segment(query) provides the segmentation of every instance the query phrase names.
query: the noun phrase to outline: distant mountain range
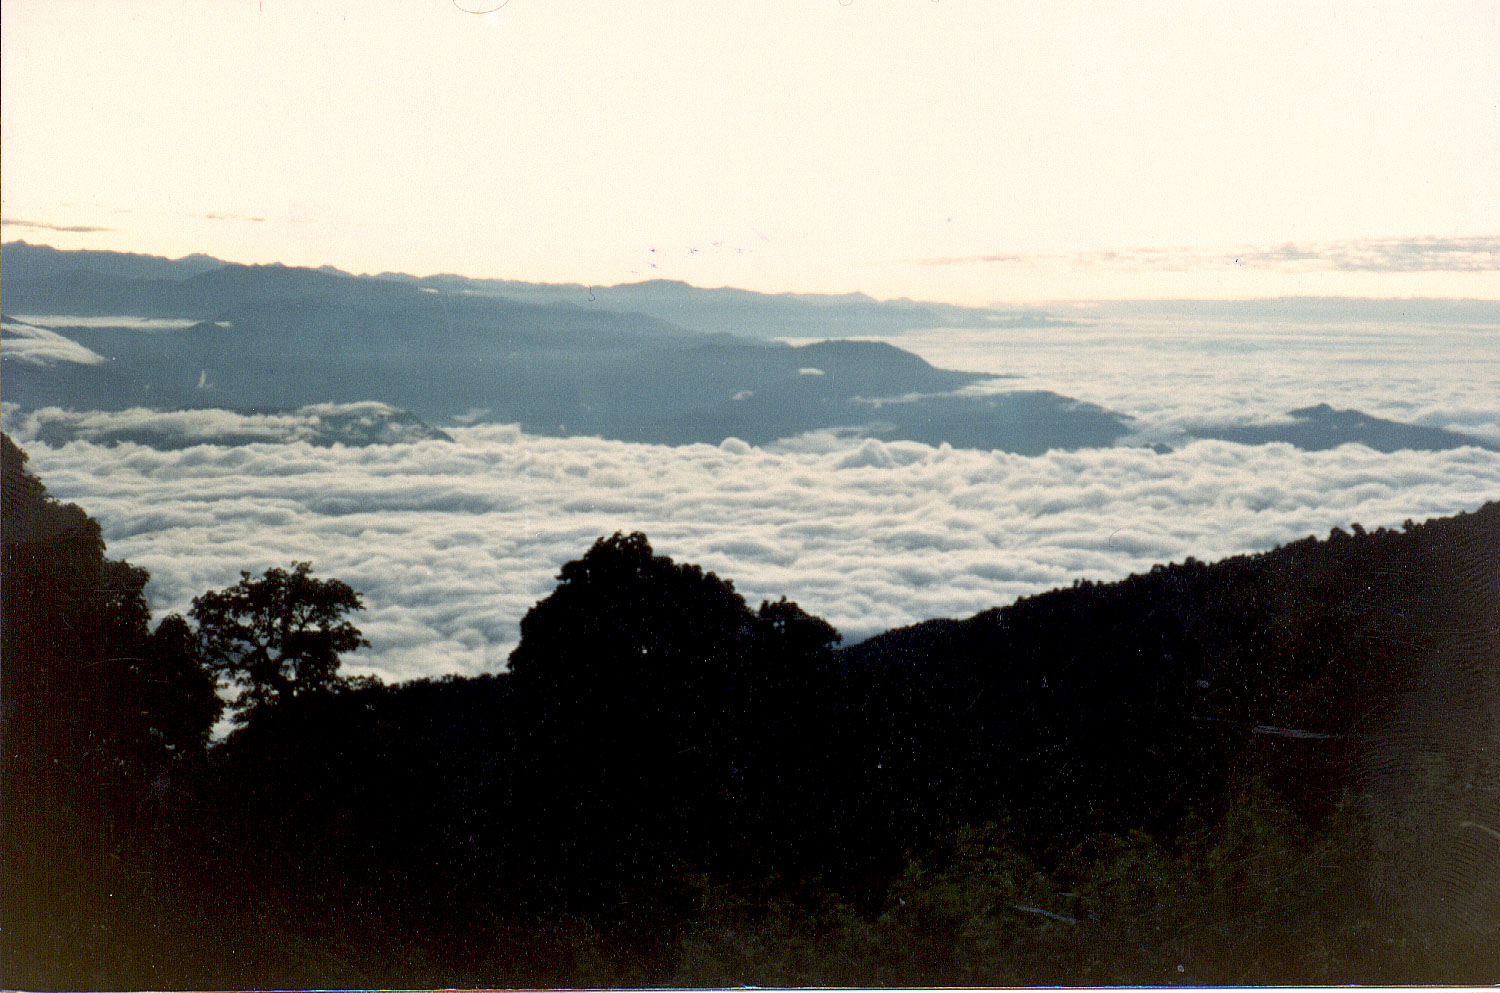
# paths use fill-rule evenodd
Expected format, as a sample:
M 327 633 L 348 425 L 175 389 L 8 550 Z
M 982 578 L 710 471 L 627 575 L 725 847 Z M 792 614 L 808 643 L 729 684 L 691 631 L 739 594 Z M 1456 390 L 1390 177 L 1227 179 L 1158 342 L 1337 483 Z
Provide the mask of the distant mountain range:
M 855 329 L 910 327 L 945 321 L 993 324 L 1046 318 L 901 301 L 888 305 L 863 297 L 776 296 L 658 282 L 596 290 L 612 302 L 587 304 L 584 289 L 463 279 L 353 276 L 335 270 L 223 264 L 199 255 L 180 260 L 100 252 L 71 253 L 13 242 L 2 250 L 5 296 L 5 319 L 7 400 L 29 410 L 52 406 L 82 410 L 220 408 L 249 413 L 372 401 L 404 410 L 432 423 L 515 422 L 534 433 L 581 434 L 652 443 L 719 442 L 731 436 L 759 444 L 821 428 L 849 428 L 876 436 L 1038 453 L 1051 448 L 1108 445 L 1126 432 L 1124 417 L 1041 390 L 977 397 L 954 392 L 992 376 L 936 369 L 911 353 L 874 341 L 828 340 L 798 347 L 766 340 L 772 334 L 832 336 Z M 705 327 L 751 329 L 751 335 L 708 332 Z M 673 324 L 652 313 L 674 313 Z
M 533 283 L 442 274 L 423 277 L 394 273 L 358 277 L 332 267 L 243 266 L 197 254 L 174 260 L 150 255 L 96 251 L 64 251 L 17 241 L 2 246 L 7 310 L 12 313 L 127 314 L 145 317 L 204 317 L 235 307 L 294 295 L 358 298 L 366 302 L 390 300 L 397 287 L 417 288 L 451 297 L 472 297 L 541 306 L 570 305 L 589 311 L 644 315 L 689 331 L 725 333 L 754 338 L 801 337 L 829 338 L 893 333 L 917 328 L 1039 326 L 1070 323 L 1037 311 L 955 305 L 907 300 L 879 301 L 864 294 L 769 294 L 730 288 L 701 289 L 679 281 L 660 279 L 609 286 Z
M 1289 411 L 1287 421 L 1273 424 L 1242 426 L 1226 425 L 1204 425 L 1193 430 L 1197 437 L 1214 438 L 1251 445 L 1284 442 L 1309 451 L 1325 450 L 1353 441 L 1382 452 L 1405 450 L 1442 450 L 1469 445 L 1497 451 L 1497 446 L 1458 432 L 1378 418 L 1353 410 L 1337 410 L 1325 403 Z
M 231 264 L 199 254 L 179 259 L 99 251 L 71 252 L 14 241 L 0 249 L 5 304 L 3 366 L 7 406 L 22 412 L 54 407 L 75 411 L 222 409 L 250 416 L 322 405 L 377 404 L 436 426 L 489 422 L 517 423 L 530 432 L 669 444 L 718 443 L 732 436 L 758 445 L 819 429 L 1024 454 L 1113 445 L 1130 433 L 1130 416 L 1044 390 L 1006 390 L 1003 377 L 938 368 L 890 344 L 852 339 L 929 327 L 1005 328 L 1066 323 L 1043 313 L 845 295 L 764 294 L 732 289 L 702 289 L 664 280 L 605 287 L 401 275 L 355 276 L 335 269 Z M 1322 405 L 1294 411 L 1287 422 L 1268 425 L 1205 425 L 1189 434 L 1255 444 L 1281 440 L 1309 449 L 1357 441 L 1379 450 L 1493 445 L 1453 432 L 1392 422 Z M 338 440 L 375 442 L 424 435 L 402 418 L 399 428 L 333 433 Z M 123 439 L 136 436 L 96 428 L 87 437 Z M 778 337 L 825 339 L 794 347 Z M 77 422 L 53 417 L 52 431 Z

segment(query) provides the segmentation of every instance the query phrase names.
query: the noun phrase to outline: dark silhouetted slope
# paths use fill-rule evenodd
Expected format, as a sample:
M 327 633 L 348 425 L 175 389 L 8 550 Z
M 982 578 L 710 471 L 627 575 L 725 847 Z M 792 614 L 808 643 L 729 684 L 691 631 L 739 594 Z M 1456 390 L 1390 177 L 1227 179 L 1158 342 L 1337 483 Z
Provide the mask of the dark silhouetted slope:
M 309 631 L 305 602 L 256 599 L 279 586 L 249 581 L 195 600 L 196 631 L 178 617 L 148 628 L 142 571 L 105 558 L 97 522 L 48 498 L 4 438 L 4 818 L 0 822 L 0 971 L 18 988 L 224 988 L 670 985 L 676 983 L 879 984 L 1477 982 L 1494 977 L 1500 940 L 1500 747 L 1500 505 L 1404 528 L 1304 539 L 1260 555 L 1161 566 L 1113 584 L 1080 583 L 961 620 L 930 620 L 838 651 L 836 631 L 785 600 L 750 607 L 726 579 L 654 553 L 644 535 L 613 535 L 562 567 L 556 588 L 526 615 L 508 673 L 393 685 L 338 677 L 255 708 L 226 740 L 204 748 L 218 705 L 211 673 L 256 675 L 289 641 L 239 653 L 254 632 Z M 266 611 L 251 628 L 228 623 L 238 609 Z M 358 592 L 330 583 L 348 608 Z

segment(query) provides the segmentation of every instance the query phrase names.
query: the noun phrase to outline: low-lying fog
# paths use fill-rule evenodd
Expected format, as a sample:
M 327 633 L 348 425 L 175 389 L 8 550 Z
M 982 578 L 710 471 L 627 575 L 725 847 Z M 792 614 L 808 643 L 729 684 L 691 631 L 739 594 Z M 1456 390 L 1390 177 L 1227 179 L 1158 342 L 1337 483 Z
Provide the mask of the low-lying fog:
M 751 602 L 786 595 L 835 624 L 849 642 L 923 617 L 964 615 L 1081 578 L 1110 579 L 1190 555 L 1207 561 L 1358 523 L 1370 529 L 1471 509 L 1500 495 L 1500 453 L 1478 446 L 1382 453 L 1359 443 L 1319 449 L 1187 437 L 1202 424 L 1285 420 L 1286 411 L 1321 403 L 1500 443 L 1500 347 L 1494 327 L 1120 319 L 1069 327 L 913 332 L 886 339 L 942 367 L 1019 375 L 1003 388 L 1054 390 L 1134 417 L 1129 445 L 1027 456 L 817 432 L 758 448 L 739 441 L 677 446 L 527 435 L 514 426 L 435 424 L 451 438 L 385 445 L 315 447 L 305 441 L 196 444 L 258 423 L 253 416 L 215 412 L 90 414 L 102 419 L 169 418 L 195 442 L 168 452 L 135 444 L 45 443 L 38 418 L 7 408 L 6 424 L 54 496 L 78 502 L 102 523 L 111 554 L 150 569 L 152 609 L 185 611 L 194 595 L 270 566 L 302 559 L 362 591 L 369 610 L 359 621 L 372 645 L 350 667 L 392 679 L 502 668 L 526 608 L 550 590 L 558 567 L 613 531 L 644 530 L 658 551 L 730 577 Z M 298 437 L 271 425 L 262 425 L 267 437 Z

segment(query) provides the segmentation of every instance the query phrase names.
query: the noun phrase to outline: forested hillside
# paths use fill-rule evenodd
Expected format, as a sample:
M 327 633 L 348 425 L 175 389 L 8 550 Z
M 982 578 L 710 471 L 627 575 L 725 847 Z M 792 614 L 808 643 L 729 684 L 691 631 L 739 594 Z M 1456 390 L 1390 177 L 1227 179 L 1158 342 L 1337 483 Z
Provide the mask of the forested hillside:
M 726 579 L 654 553 L 643 534 L 614 534 L 562 567 L 555 589 L 526 615 L 508 673 L 390 685 L 344 676 L 340 663 L 361 648 L 359 593 L 300 562 L 198 597 L 189 616 L 149 623 L 142 570 L 106 558 L 98 523 L 50 498 L 4 439 L 3 856 L 0 982 L 18 988 L 426 987 L 539 985 L 1484 982 L 1500 974 L 1500 504 L 1420 525 L 1302 540 L 1261 555 L 1162 566 L 1113 584 L 1082 583 L 962 620 L 932 621 L 841 649 L 834 628 L 785 600 L 749 606 Z M 210 740 L 223 707 L 235 730 Z

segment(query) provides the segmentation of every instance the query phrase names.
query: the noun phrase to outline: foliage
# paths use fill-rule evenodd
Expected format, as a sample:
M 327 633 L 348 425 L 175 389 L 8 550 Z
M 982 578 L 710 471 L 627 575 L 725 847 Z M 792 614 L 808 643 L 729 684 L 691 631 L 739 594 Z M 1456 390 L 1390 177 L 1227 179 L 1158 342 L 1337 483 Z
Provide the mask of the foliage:
M 729 581 L 654 553 L 643 534 L 617 535 L 597 542 L 581 559 L 563 566 L 556 591 L 531 609 L 521 623 L 521 641 L 511 658 L 513 745 L 507 803 L 515 812 L 504 844 L 533 853 L 535 869 L 516 886 L 542 883 L 586 904 L 669 904 L 687 899 L 679 886 L 663 886 L 681 864 L 758 864 L 782 819 L 787 781 L 801 782 L 800 743 L 787 738 L 789 699 L 805 692 L 815 674 L 830 665 L 837 631 L 786 600 L 751 611 Z M 703 827 L 718 823 L 729 838 Z
M 202 766 L 208 734 L 221 709 L 211 676 L 201 666 L 181 618 L 167 618 L 152 633 L 143 593 L 146 571 L 106 558 L 100 527 L 78 507 L 53 501 L 26 467 L 24 453 L 3 436 L 3 664 L 0 668 L 0 740 L 3 744 L 0 804 L 0 928 L 6 984 L 31 987 L 53 985 L 67 976 L 87 983 L 76 970 L 111 937 L 108 903 L 131 899 L 145 880 L 132 868 L 142 838 L 173 818 Z
M 705 887 L 700 913 L 680 940 L 675 985 L 1013 986 L 1018 985 L 1242 985 L 1284 982 L 1402 981 L 1434 973 L 1432 958 L 1413 970 L 1412 947 L 1382 926 L 1378 907 L 1363 884 L 1367 836 L 1353 796 L 1316 832 L 1300 829 L 1290 810 L 1268 799 L 1263 786 L 1250 782 L 1236 792 L 1231 815 L 1219 825 L 1196 820 L 1182 836 L 1165 843 L 1140 832 L 1094 836 L 1059 863 L 1048 867 L 1026 857 L 1011 830 L 993 822 L 961 828 L 919 856 L 912 853 L 890 888 L 884 911 L 870 919 L 825 891 L 794 893 L 769 880 L 764 889 Z
M 311 575 L 311 563 L 299 562 L 289 571 L 272 567 L 259 579 L 252 580 L 249 572 L 241 572 L 241 581 L 226 590 L 202 594 L 193 601 L 191 615 L 197 623 L 200 649 L 206 662 L 240 691 L 233 702 L 234 719 L 243 725 L 260 713 L 296 699 L 330 692 L 348 685 L 338 674 L 342 654 L 369 645 L 344 614 L 364 608 L 360 598 L 348 585 L 338 580 L 318 580 Z
M 1110 585 L 1079 584 L 964 621 L 933 622 L 839 651 L 837 631 L 785 599 L 750 608 L 727 580 L 655 553 L 643 535 L 612 535 L 562 567 L 556 590 L 527 613 L 509 673 L 384 685 L 340 676 L 342 656 L 366 643 L 348 619 L 360 597 L 301 563 L 196 599 L 191 616 L 148 625 L 141 570 L 106 559 L 97 523 L 48 499 L 6 438 L 4 541 L 4 978 L 9 985 L 61 987 L 1103 984 L 1476 981 L 1496 975 L 1493 872 L 1485 861 L 1494 782 L 1487 696 L 1470 706 L 1459 689 L 1492 686 L 1500 507 L 1399 532 L 1358 532 L 1210 565 L 1189 561 Z M 242 730 L 213 745 L 214 672 L 233 682 Z M 1426 711 L 1454 718 L 1476 746 L 1465 751 L 1423 722 Z M 1410 763 L 1390 745 L 1404 734 L 1421 745 Z M 1468 853 L 1460 887 L 1450 852 Z M 1427 635 L 1433 617 L 1458 637 Z

